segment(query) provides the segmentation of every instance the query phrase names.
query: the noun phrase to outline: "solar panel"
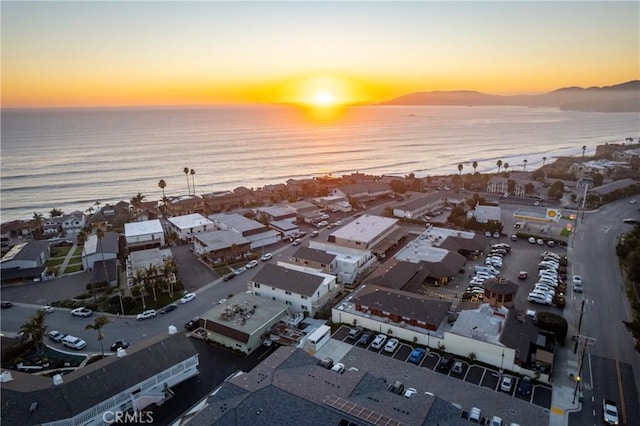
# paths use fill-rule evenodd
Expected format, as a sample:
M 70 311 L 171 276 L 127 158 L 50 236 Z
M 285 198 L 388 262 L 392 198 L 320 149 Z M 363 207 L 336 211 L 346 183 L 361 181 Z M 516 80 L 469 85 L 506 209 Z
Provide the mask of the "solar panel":
M 403 424 L 399 421 L 395 420 L 376 412 L 345 399 L 334 395 L 330 395 L 324 398 L 323 403 L 362 420 L 366 421 L 367 423 L 379 426 L 402 426 Z

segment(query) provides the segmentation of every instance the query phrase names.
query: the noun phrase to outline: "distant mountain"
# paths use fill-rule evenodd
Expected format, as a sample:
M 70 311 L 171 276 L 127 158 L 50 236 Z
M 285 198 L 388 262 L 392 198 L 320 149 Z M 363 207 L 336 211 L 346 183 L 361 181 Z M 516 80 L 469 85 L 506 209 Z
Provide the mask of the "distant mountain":
M 555 107 L 565 110 L 604 112 L 640 112 L 640 79 L 611 86 L 582 88 L 578 87 L 569 87 L 561 88 L 545 94 L 535 95 L 517 95 L 509 96 L 491 95 L 475 91 L 445 91 L 419 92 L 406 95 L 380 103 L 380 105 L 444 105 L 487 106 L 504 105 L 538 107 Z

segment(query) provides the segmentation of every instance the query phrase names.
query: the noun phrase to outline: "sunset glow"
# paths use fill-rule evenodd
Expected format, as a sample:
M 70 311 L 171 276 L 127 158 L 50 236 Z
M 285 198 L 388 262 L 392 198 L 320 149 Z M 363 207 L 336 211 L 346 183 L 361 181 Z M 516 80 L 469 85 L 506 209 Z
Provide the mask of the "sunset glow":
M 392 2 L 159 2 L 150 7 L 142 2 L 2 2 L 2 107 L 121 105 L 264 103 L 286 103 L 324 108 L 365 103 L 375 103 L 418 91 L 474 90 L 490 94 L 523 94 L 542 93 L 568 86 L 606 86 L 640 78 L 639 2 L 444 2 L 402 2 L 402 8 Z M 540 25 L 539 16 L 545 16 L 545 26 Z

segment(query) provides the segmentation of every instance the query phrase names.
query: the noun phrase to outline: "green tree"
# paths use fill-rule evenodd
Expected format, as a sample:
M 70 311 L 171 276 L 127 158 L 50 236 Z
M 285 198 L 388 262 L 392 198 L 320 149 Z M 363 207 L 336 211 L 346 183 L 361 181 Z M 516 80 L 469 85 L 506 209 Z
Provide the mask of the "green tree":
M 604 177 L 602 174 L 598 173 L 594 173 L 592 176 L 592 177 L 594 184 L 595 187 L 601 186 L 603 183 Z
M 586 146 L 582 146 L 582 156 L 584 159 L 586 148 L 587 148 Z
M 103 343 L 104 335 L 102 332 L 103 327 L 110 322 L 109 318 L 105 316 L 100 316 L 95 319 L 93 324 L 88 324 L 84 327 L 85 331 L 90 330 L 95 330 L 98 332 L 97 337 L 101 345 L 102 355 L 104 358 L 104 345 Z
M 394 192 L 402 194 L 402 193 L 406 193 L 409 188 L 409 186 L 407 182 L 403 180 L 397 179 L 393 179 L 389 184 L 391 188 Z
M 507 172 L 508 174 L 508 168 L 510 167 L 508 162 L 504 163 L 503 166 L 506 174 Z
M 49 213 L 51 218 L 64 216 L 63 215 L 64 213 L 62 210 L 55 208 L 53 208 Z
M 526 183 L 524 187 L 525 191 L 525 194 L 531 194 L 534 192 L 534 188 L 535 188 L 533 184 L 529 182 L 527 183 Z
M 43 353 L 45 348 L 44 343 L 44 337 L 47 327 L 45 323 L 45 314 L 43 310 L 38 310 L 37 313 L 21 326 L 21 330 L 24 334 L 32 339 L 34 343 L 37 353 Z
M 550 331 L 555 333 L 556 341 L 563 345 L 568 331 L 568 324 L 565 318 L 559 315 L 549 312 L 544 312 L 538 311 L 536 318 L 537 324 L 540 329 Z
M 157 301 L 156 289 L 157 281 L 157 274 L 158 274 L 156 266 L 150 263 L 148 268 L 146 268 L 144 272 L 145 278 L 145 283 L 148 289 L 151 289 L 153 297 L 154 302 Z
M 542 158 L 543 164 L 543 168 L 546 162 L 547 157 L 543 156 Z
M 42 214 L 35 212 L 34 211 L 33 220 L 33 235 L 35 239 L 37 239 L 42 235 L 43 231 L 44 218 Z
M 529 160 L 525 159 L 523 161 L 523 171 L 526 171 L 526 166 L 528 161 Z
M 107 267 L 104 258 L 103 240 L 105 236 L 105 232 L 100 228 L 99 227 L 96 231 L 96 236 L 98 241 L 98 245 L 100 250 L 102 263 L 103 267 L 105 281 L 108 283 L 110 282 Z
M 500 170 L 503 164 L 502 160 L 497 160 L 496 166 L 497 165 L 498 167 L 498 175 L 500 172 Z
M 477 169 L 478 165 L 477 161 L 473 161 L 472 166 L 474 170 L 474 174 L 477 173 Z

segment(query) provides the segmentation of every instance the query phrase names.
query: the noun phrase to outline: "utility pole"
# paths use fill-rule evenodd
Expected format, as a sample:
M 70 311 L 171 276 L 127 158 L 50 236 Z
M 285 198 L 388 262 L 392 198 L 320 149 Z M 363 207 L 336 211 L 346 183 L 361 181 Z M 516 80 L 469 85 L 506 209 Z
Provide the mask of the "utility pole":
M 578 327 L 576 333 L 575 339 L 574 354 L 576 354 L 577 353 L 579 337 L 580 333 L 583 316 L 584 314 L 585 300 L 583 300 L 581 305 L 581 309 L 579 319 Z
M 584 362 L 584 358 L 586 354 L 588 342 L 591 340 L 595 343 L 597 339 L 586 336 L 578 336 L 577 341 L 580 337 L 584 339 L 584 345 L 582 349 L 582 355 L 581 353 L 579 368 L 578 373 L 575 379 L 576 381 L 576 385 L 574 390 L 573 401 L 572 403 L 575 403 L 576 398 L 581 380 L 581 374 Z

